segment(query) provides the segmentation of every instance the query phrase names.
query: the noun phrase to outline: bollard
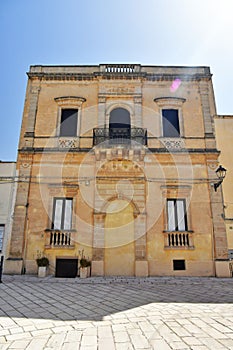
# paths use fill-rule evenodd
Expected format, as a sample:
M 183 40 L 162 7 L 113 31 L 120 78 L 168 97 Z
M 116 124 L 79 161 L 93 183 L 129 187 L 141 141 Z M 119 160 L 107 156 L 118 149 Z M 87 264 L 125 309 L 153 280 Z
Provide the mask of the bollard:
M 2 283 L 2 279 L 3 265 L 4 256 L 1 256 L 0 267 L 0 283 Z

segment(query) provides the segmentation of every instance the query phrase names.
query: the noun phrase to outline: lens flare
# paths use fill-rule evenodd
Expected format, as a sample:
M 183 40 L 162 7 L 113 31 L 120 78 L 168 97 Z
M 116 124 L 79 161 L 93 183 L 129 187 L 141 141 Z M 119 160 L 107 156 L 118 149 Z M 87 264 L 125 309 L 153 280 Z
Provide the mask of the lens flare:
M 170 91 L 173 92 L 175 92 L 179 87 L 181 83 L 181 81 L 178 77 L 177 79 L 175 79 L 172 83 L 170 87 Z

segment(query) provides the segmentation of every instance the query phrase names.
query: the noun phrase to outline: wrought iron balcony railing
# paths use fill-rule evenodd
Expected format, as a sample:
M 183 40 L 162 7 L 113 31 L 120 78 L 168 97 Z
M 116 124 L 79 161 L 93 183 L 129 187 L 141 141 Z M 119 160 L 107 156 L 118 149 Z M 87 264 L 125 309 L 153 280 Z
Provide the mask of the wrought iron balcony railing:
M 102 143 L 109 145 L 112 145 L 131 144 L 131 141 L 144 145 L 147 145 L 147 130 L 143 128 L 111 128 L 113 129 L 105 128 L 94 128 L 93 131 L 93 144 L 94 146 L 98 145 Z

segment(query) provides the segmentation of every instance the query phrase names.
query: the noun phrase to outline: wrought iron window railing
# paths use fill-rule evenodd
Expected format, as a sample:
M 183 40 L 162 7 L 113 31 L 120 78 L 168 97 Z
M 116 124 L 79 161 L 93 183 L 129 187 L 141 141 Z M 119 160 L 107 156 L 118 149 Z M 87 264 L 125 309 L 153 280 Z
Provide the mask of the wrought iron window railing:
M 147 130 L 143 128 L 111 128 L 113 129 L 105 128 L 94 128 L 93 131 L 93 145 L 95 146 L 104 143 L 105 145 L 106 141 L 108 145 L 112 145 L 131 144 L 131 141 L 144 145 L 147 145 Z

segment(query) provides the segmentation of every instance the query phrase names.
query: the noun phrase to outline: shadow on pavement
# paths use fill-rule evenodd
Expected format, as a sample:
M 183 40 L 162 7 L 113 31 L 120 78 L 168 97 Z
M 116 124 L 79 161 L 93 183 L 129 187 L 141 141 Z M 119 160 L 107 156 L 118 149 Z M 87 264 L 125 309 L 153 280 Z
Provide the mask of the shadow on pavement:
M 147 310 L 156 313 L 156 308 L 163 303 L 165 308 L 167 303 L 181 304 L 185 304 L 184 307 L 191 303 L 197 304 L 224 304 L 233 303 L 233 279 L 201 278 L 171 278 L 167 277 L 155 278 L 90 278 L 84 281 L 78 279 L 57 279 L 50 276 L 44 279 L 38 279 L 37 277 L 23 276 L 3 276 L 3 282 L 0 286 L 0 317 L 40 318 L 40 319 L 63 320 L 91 320 L 96 321 L 107 319 L 113 315 L 126 312 L 133 317 L 135 308 L 141 307 Z

